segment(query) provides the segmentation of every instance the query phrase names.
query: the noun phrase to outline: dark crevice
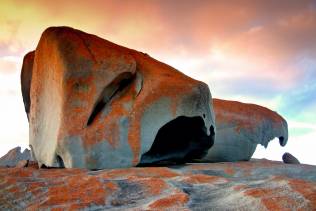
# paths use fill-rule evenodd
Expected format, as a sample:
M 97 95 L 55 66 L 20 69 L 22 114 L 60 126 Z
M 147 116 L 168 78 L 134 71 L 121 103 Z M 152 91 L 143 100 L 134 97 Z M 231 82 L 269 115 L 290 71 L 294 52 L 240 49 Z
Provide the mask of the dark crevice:
M 91 125 L 97 116 L 103 109 L 117 94 L 121 92 L 127 88 L 129 84 L 131 84 L 135 77 L 136 76 L 129 72 L 125 72 L 123 73 L 122 73 L 113 80 L 109 85 L 105 87 L 95 105 L 95 106 L 90 115 L 87 122 L 87 126 Z
M 65 168 L 65 166 L 62 158 L 58 155 L 56 157 L 59 168 Z
M 141 93 L 143 86 L 143 79 L 141 74 L 137 71 L 135 72 L 137 72 L 136 75 L 136 86 L 140 86 L 139 90 L 137 90 L 137 94 L 136 97 Z
M 282 136 L 280 137 L 279 138 L 279 142 L 281 146 L 285 146 L 285 141 L 283 136 Z
M 38 167 L 44 169 L 49 169 L 49 167 L 48 167 L 44 164 L 42 164 Z
M 56 158 L 57 163 L 58 167 L 56 167 L 46 166 L 45 164 L 41 164 L 39 167 L 39 168 L 46 169 L 52 169 L 65 168 L 65 166 L 62 158 L 60 157 L 62 156 L 57 155 Z
M 215 129 L 212 124 L 210 127 L 210 134 L 211 136 L 215 136 Z
M 150 150 L 142 155 L 140 162 L 137 166 L 156 166 L 178 164 L 189 162 L 195 159 L 200 159 L 204 157 L 207 153 L 208 149 L 213 145 L 214 141 L 215 134 L 213 125 L 210 129 L 210 135 L 207 135 L 207 130 L 204 124 L 203 118 L 199 116 L 193 117 L 189 117 L 181 116 L 169 122 L 159 129 L 152 146 L 151 146 Z

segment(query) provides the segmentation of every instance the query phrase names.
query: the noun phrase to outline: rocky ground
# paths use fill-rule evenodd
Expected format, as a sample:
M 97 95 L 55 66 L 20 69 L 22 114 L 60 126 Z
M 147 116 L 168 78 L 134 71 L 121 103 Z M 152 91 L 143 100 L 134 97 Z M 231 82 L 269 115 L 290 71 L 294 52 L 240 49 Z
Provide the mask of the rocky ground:
M 24 209 L 35 210 L 39 209 L 48 210 L 80 209 L 91 210 L 102 210 L 106 209 L 115 210 L 316 210 L 316 166 L 287 164 L 265 160 L 254 160 L 247 162 L 225 163 L 190 164 L 167 167 L 150 167 L 91 171 L 80 169 L 38 169 L 35 163 L 23 168 L 0 168 L 0 210 L 20 210 Z

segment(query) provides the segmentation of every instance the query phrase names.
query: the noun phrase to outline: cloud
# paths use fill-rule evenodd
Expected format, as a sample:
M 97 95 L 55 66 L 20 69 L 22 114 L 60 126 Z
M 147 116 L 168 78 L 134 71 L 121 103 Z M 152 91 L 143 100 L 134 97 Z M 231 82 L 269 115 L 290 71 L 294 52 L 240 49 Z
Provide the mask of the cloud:
M 53 2 L 31 0 L 33 1 L 7 1 L 5 8 L 1 11 L 2 15 L 12 23 L 19 24 L 19 28 L 15 33 L 18 39 L 25 41 L 29 39 L 28 44 L 36 44 L 40 34 L 45 28 L 51 25 L 69 25 L 98 35 L 127 46 L 156 54 L 163 54 L 174 55 L 182 52 L 192 55 L 206 55 L 214 45 L 220 46 L 234 55 L 242 55 L 252 58 L 266 57 L 268 59 L 276 60 L 283 56 L 287 57 L 300 50 L 305 50 L 311 47 L 311 41 L 316 39 L 314 25 L 315 17 L 315 11 L 312 6 L 312 1 L 264 1 L 237 1 L 233 4 L 222 1 L 190 1 L 186 0 L 180 1 L 124 1 L 124 4 L 113 1 L 81 1 L 76 4 L 59 0 Z
M 16 36 L 17 31 L 19 27 L 19 23 L 15 21 L 5 20 L 5 18 L 0 16 L 0 23 L 1 27 L 0 36 L 0 57 L 7 56 L 19 56 L 22 48 L 20 41 Z
M 20 62 L 19 58 L 21 57 L 5 56 L 7 57 L 0 57 L 0 74 L 11 74 L 16 72 L 20 67 Z
M 44 29 L 52 25 L 68 25 L 97 35 L 123 45 L 146 52 L 153 56 L 170 64 L 190 75 L 206 82 L 219 92 L 215 94 L 226 97 L 239 95 L 250 96 L 275 97 L 300 88 L 306 81 L 305 76 L 311 72 L 306 66 L 301 65 L 302 61 L 316 56 L 316 7 L 314 2 L 308 0 L 298 1 L 243 1 L 235 0 L 234 4 L 221 1 L 192 1 L 188 0 L 174 1 L 125 1 L 124 4 L 109 0 L 81 1 L 75 4 L 59 0 L 53 1 L 4 1 L 0 10 L 0 23 L 5 27 L 0 33 L 0 56 L 17 55 L 21 56 L 27 52 L 35 48 L 41 33 Z M 9 64 L 5 64 L 7 70 Z
M 314 0 L 281 0 L 277 1 L 269 0 L 236 0 L 232 2 L 216 0 L 211 1 L 195 0 L 153 1 L 133 0 L 127 0 L 123 3 L 113 0 L 69 1 L 57 0 L 53 1 L 31 0 L 27 1 L 11 0 L 2 0 L 0 8 L 0 80 L 3 82 L 1 86 L 0 97 L 11 96 L 12 91 L 19 93 L 19 72 L 23 55 L 29 51 L 35 49 L 41 34 L 47 27 L 65 25 L 73 27 L 99 36 L 121 45 L 148 53 L 153 57 L 169 64 L 197 79 L 205 82 L 210 86 L 213 96 L 230 99 L 261 104 L 279 112 L 292 122 L 304 122 L 308 124 L 314 124 L 316 118 L 314 110 L 316 106 L 315 84 L 316 76 L 316 5 Z M 303 129 L 291 128 L 296 134 Z

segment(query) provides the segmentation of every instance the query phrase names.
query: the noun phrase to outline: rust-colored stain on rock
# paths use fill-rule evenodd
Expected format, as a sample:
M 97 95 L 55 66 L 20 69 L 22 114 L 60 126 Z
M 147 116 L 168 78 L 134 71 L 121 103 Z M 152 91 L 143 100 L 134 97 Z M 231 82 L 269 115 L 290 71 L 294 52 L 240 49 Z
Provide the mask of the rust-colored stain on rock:
M 183 208 L 183 207 L 189 200 L 189 198 L 187 194 L 183 193 L 176 193 L 160 199 L 150 204 L 149 207 L 151 209 L 159 210 L 164 209 L 176 209 L 180 207 L 184 210 L 187 210 Z
M 227 124 L 236 126 L 235 129 L 238 132 L 243 129 L 244 130 L 248 130 L 251 132 L 255 132 L 254 129 L 258 123 L 264 121 L 269 118 L 272 123 L 276 125 L 281 121 L 285 121 L 282 117 L 275 112 L 273 112 L 265 107 L 253 104 L 248 104 L 242 103 L 235 101 L 230 101 L 219 99 L 213 99 L 213 103 L 214 109 L 216 116 L 216 121 L 222 124 L 226 123 Z M 237 115 L 237 117 L 229 114 L 233 114 L 232 113 Z
M 202 174 L 192 174 L 194 175 L 189 175 L 183 180 L 181 181 L 191 184 L 196 184 L 207 183 L 211 184 L 216 183 L 223 183 L 227 182 L 227 180 L 221 177 L 215 176 L 206 175 Z
M 179 166 L 166 167 L 134 168 L 92 171 L 80 169 L 37 169 L 33 167 L 17 168 L 0 168 L 0 210 L 48 210 L 105 209 L 124 210 L 128 209 L 137 210 L 223 210 L 231 209 L 236 210 L 316 210 L 316 167 L 305 165 L 287 165 L 280 162 L 275 162 L 264 160 L 256 160 L 248 162 L 196 164 L 190 164 Z M 225 173 L 225 168 L 233 168 L 235 173 L 229 174 Z
M 214 118 L 210 104 L 211 96 L 208 86 L 202 82 L 192 79 L 179 71 L 140 52 L 120 46 L 91 34 L 67 27 L 50 27 L 44 31 L 38 44 L 36 50 L 26 55 L 23 63 L 21 76 L 22 92 L 26 110 L 30 119 L 30 142 L 35 156 L 40 165 L 55 167 L 100 169 L 118 167 L 129 167 L 139 165 L 142 154 L 149 150 L 160 127 L 180 116 L 203 116 L 206 128 L 214 127 Z M 157 108 L 161 115 L 156 118 Z

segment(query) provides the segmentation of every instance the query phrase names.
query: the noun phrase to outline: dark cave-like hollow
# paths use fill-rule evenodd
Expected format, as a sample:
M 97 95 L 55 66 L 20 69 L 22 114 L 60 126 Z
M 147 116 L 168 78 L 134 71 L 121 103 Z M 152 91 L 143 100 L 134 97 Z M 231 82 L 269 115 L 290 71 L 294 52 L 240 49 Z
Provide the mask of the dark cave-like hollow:
M 56 157 L 59 168 L 65 168 L 65 166 L 62 158 L 60 157 L 62 156 L 57 155 Z
M 283 136 L 279 137 L 279 142 L 281 146 L 285 146 L 286 144 L 286 142 Z
M 159 130 L 151 147 L 149 151 L 143 154 L 139 163 L 138 166 L 159 166 L 164 165 L 179 164 L 193 161 L 195 159 L 201 159 L 206 155 L 208 150 L 214 143 L 215 132 L 213 126 L 211 126 L 210 131 L 210 135 L 207 135 L 207 130 L 205 126 L 204 121 L 201 116 L 189 117 L 181 116 L 167 123 L 162 127 Z

